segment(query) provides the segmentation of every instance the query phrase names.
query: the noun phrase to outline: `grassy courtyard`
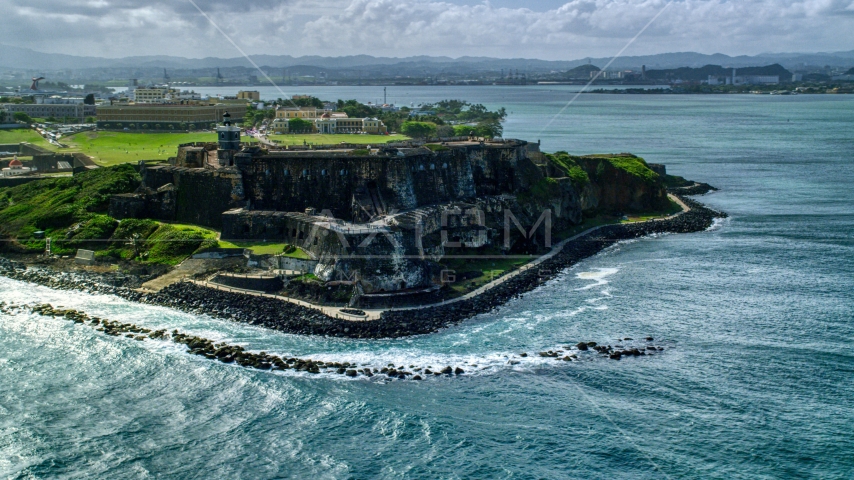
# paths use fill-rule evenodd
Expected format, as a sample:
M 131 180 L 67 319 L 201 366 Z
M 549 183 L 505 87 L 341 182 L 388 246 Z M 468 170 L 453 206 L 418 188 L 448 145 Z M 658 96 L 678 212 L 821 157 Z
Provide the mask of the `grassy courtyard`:
M 61 149 L 50 144 L 34 131 L 27 129 L 0 131 L 0 144 L 12 144 L 27 142 L 54 151 L 71 152 L 81 152 L 93 158 L 95 162 L 102 166 L 110 166 L 125 163 L 135 163 L 141 160 L 165 160 L 176 155 L 178 145 L 195 142 L 216 142 L 216 134 L 208 132 L 158 133 L 114 132 L 110 131 L 84 132 L 60 138 L 61 143 L 68 145 L 68 149 Z M 294 134 L 296 135 L 270 135 L 270 140 L 282 145 L 333 145 L 343 143 L 371 145 L 404 140 L 409 138 L 401 135 L 380 136 L 376 135 L 347 135 Z M 256 142 L 255 138 L 243 135 L 241 141 L 251 143 Z
M 107 166 L 125 163 L 134 163 L 140 160 L 166 160 L 170 157 L 176 156 L 178 145 L 186 143 L 216 141 L 216 134 L 203 132 L 195 133 L 137 133 L 101 131 L 97 132 L 82 132 L 59 140 L 70 147 L 67 151 L 82 152 L 93 158 L 95 162 L 103 166 Z

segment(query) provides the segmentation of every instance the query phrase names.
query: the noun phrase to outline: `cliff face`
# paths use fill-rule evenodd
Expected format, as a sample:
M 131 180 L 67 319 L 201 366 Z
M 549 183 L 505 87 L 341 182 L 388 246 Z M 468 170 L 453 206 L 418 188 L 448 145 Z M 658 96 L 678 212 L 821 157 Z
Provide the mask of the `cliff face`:
M 586 210 L 595 210 L 610 213 L 639 212 L 667 209 L 669 202 L 665 188 L 659 175 L 651 170 L 643 159 L 627 154 L 618 155 L 577 157 L 576 161 L 584 170 L 590 178 L 590 186 L 585 186 Z

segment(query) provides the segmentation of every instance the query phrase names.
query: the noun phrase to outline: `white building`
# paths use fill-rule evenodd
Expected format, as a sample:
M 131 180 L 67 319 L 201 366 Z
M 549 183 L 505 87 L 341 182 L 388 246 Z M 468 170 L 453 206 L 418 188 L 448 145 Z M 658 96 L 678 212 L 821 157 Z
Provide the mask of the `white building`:
M 0 176 L 14 176 L 30 174 L 36 170 L 29 167 L 24 167 L 22 163 L 18 159 L 16 155 L 7 168 L 3 168 L 0 172 Z

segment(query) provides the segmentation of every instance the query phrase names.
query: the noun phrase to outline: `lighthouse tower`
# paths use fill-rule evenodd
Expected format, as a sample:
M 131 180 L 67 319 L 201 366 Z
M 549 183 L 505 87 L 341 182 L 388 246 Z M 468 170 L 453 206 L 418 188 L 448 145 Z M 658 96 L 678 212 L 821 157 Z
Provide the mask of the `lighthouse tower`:
M 223 116 L 223 124 L 217 127 L 218 147 L 218 159 L 221 166 L 229 166 L 233 165 L 233 155 L 240 150 L 240 128 L 232 125 L 230 120 L 231 116 L 227 111 Z

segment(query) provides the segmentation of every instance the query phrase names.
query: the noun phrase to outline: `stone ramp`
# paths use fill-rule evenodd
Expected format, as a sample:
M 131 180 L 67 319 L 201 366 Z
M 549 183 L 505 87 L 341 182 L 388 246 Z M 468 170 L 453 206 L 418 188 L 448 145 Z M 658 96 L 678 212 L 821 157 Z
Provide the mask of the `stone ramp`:
M 242 257 L 238 258 L 210 259 L 199 259 L 189 258 L 167 273 L 143 284 L 141 290 L 152 292 L 158 292 L 164 288 L 185 278 L 211 271 L 211 270 L 222 269 L 243 264 L 246 260 Z

